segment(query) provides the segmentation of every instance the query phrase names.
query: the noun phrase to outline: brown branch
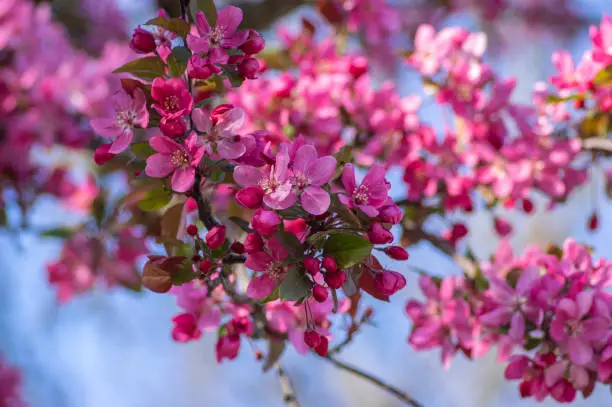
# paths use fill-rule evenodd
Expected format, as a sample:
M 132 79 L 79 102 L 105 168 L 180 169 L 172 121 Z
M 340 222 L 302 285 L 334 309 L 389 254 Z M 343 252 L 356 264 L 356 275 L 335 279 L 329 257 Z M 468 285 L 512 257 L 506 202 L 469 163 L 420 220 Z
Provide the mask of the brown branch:
M 191 192 L 192 197 L 194 198 L 197 204 L 198 208 L 198 212 L 200 220 L 204 223 L 205 227 L 209 230 L 218 225 L 219 224 L 212 214 L 212 213 L 209 201 L 203 196 L 201 188 L 202 178 L 200 174 L 196 173 L 195 182 Z
M 336 359 L 332 356 L 328 355 L 324 357 L 324 358 L 337 367 L 353 374 L 368 381 L 390 393 L 406 404 L 415 407 L 424 407 L 420 403 L 404 392 L 386 383 L 370 374 Z
M 279 378 L 283 395 L 283 400 L 286 405 L 290 407 L 301 407 L 297 399 L 295 390 L 290 379 L 286 374 L 281 364 L 277 364 L 277 371 Z
M 607 154 L 612 154 L 612 140 L 604 138 L 588 138 L 582 141 L 582 146 L 583 150 L 587 151 L 609 153 Z

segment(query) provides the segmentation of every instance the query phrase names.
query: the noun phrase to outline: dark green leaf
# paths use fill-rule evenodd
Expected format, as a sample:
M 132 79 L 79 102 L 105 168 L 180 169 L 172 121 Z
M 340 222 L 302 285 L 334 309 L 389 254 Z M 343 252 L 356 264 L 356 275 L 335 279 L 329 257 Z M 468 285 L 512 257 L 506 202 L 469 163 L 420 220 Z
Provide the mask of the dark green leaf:
M 284 279 L 279 287 L 279 295 L 282 300 L 289 301 L 296 301 L 307 297 L 310 293 L 312 284 L 304 274 L 299 270 L 294 267 L 289 269 Z
M 535 349 L 540 345 L 541 341 L 540 339 L 530 338 L 525 342 L 524 348 L 526 349 L 524 350 L 530 351 Z
M 352 154 L 352 150 L 350 146 L 343 146 L 334 156 L 337 162 L 337 166 L 333 176 L 332 181 L 340 177 L 346 164 L 351 162 Z
M 107 197 L 105 193 L 101 192 L 94 200 L 92 204 L 92 214 L 95 220 L 98 227 L 101 227 L 103 220 L 105 216 L 106 205 L 106 201 Z
M 157 17 L 145 23 L 145 25 L 153 25 L 161 27 L 169 31 L 177 34 L 182 37 L 186 37 L 190 31 L 190 27 L 188 23 L 181 19 L 176 18 L 172 19 L 167 19 L 163 17 Z
M 188 268 L 182 268 L 172 272 L 171 276 L 171 280 L 173 285 L 178 286 L 191 281 L 197 276 L 190 267 Z
M 285 347 L 285 341 L 278 340 L 274 340 L 270 339 L 268 346 L 268 352 L 263 367 L 263 371 L 266 372 L 275 365 L 284 351 Z
M 213 250 L 211 252 L 213 258 L 220 258 L 224 257 L 227 252 L 229 248 L 229 244 L 227 240 L 224 243 L 224 244 Z
M 281 243 L 290 254 L 294 258 L 300 258 L 304 256 L 304 246 L 293 233 L 288 232 L 284 231 L 277 231 L 274 235 Z
M 277 300 L 280 298 L 279 287 L 275 287 L 274 291 L 268 296 L 263 299 L 262 302 L 265 303 Z
M 230 216 L 229 219 L 231 221 L 241 228 L 244 232 L 250 233 L 254 231 L 250 227 L 249 222 L 239 217 L 235 216 Z
M 161 209 L 167 205 L 170 201 L 172 197 L 172 191 L 167 188 L 163 187 L 159 187 L 148 191 L 142 200 L 138 202 L 138 207 L 142 210 L 147 212 L 150 211 L 155 211 Z
M 143 79 L 150 80 L 155 78 L 164 76 L 165 72 L 165 65 L 159 56 L 147 56 L 127 63 L 113 71 L 113 73 L 128 73 L 132 75 Z
M 371 252 L 373 245 L 367 240 L 360 235 L 349 233 L 344 233 L 340 234 L 333 234 L 325 241 L 324 248 L 325 254 L 334 258 L 339 267 L 343 269 L 361 263 Z
M 237 72 L 232 70 L 228 70 L 227 72 L 228 78 L 229 79 L 232 86 L 232 87 L 236 88 L 242 86 L 245 80 L 245 78 Z
M 54 228 L 43 231 L 40 234 L 41 237 L 48 237 L 63 238 L 63 239 L 67 238 L 71 236 L 76 232 L 73 228 L 65 227 L 57 227 L 59 228 Z
M 156 153 L 154 149 L 150 146 L 148 142 L 139 142 L 131 144 L 130 149 L 134 155 L 138 157 L 138 158 L 145 159 L 152 155 Z
M 167 62 L 169 70 L 169 74 L 173 77 L 181 77 L 185 72 L 187 65 L 189 59 L 191 55 L 190 51 L 186 48 L 181 46 L 173 49 L 171 54 L 168 57 Z
M 213 0 L 192 0 L 195 6 L 195 10 L 194 17 L 198 11 L 202 11 L 208 22 L 211 27 L 215 26 L 217 19 L 217 10 Z

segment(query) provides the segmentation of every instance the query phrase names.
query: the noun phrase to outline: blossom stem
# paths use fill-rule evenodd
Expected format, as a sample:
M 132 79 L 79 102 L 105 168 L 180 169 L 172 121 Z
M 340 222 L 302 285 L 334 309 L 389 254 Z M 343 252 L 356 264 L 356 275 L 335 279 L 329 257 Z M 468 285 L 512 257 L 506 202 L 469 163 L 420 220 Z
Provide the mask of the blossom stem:
M 421 404 L 404 392 L 386 383 L 370 374 L 339 360 L 330 355 L 323 357 L 339 369 L 344 370 L 362 378 L 381 388 L 390 393 L 406 404 L 415 407 L 423 407 Z
M 291 381 L 285 372 L 284 368 L 279 364 L 277 364 L 277 370 L 283 394 L 283 400 L 286 405 L 292 407 L 301 407 L 297 399 L 295 389 Z
M 196 173 L 195 181 L 194 185 L 192 189 L 192 196 L 195 200 L 197 204 L 199 217 L 204 224 L 207 229 L 210 230 L 214 227 L 218 225 L 217 220 L 213 217 L 209 201 L 202 196 L 201 185 L 202 178 L 200 174 Z

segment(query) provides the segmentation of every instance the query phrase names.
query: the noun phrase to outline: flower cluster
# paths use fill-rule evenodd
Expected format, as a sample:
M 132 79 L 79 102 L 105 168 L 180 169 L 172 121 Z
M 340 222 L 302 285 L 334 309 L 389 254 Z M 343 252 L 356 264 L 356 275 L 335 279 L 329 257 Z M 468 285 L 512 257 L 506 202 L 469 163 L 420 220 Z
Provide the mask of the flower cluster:
M 612 380 L 611 360 L 612 356 L 612 297 L 606 289 L 612 285 L 612 263 L 604 260 L 593 261 L 588 248 L 570 239 L 565 242 L 562 248 L 552 248 L 547 252 L 534 248 L 528 249 L 522 257 L 514 258 L 506 243 L 501 244 L 492 263 L 483 263 L 481 272 L 474 278 L 456 276 L 438 280 L 427 277 L 421 277 L 420 286 L 426 298 L 425 302 L 410 300 L 405 308 L 414 325 L 408 342 L 416 349 L 442 348 L 442 358 L 446 366 L 457 351 L 461 351 L 471 358 L 482 356 L 492 345 L 498 345 L 498 360 L 507 361 L 506 376 L 507 380 L 521 380 L 520 389 L 522 397 L 533 397 L 539 401 L 549 396 L 560 402 L 572 402 L 579 390 L 586 397 L 592 392 L 596 383 L 611 384 Z

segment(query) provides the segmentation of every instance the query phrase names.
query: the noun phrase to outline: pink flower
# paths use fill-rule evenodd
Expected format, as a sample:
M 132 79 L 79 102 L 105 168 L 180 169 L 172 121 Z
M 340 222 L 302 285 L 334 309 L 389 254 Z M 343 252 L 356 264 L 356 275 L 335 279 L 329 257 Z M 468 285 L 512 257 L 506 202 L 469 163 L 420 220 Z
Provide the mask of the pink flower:
M 374 278 L 374 288 L 382 295 L 390 296 L 394 294 L 398 291 L 404 288 L 406 284 L 406 280 L 404 276 L 397 272 L 389 270 L 381 270 L 376 272 Z
M 213 126 L 213 121 L 203 109 L 197 109 L 193 111 L 192 117 L 197 130 L 203 133 L 201 135 L 209 155 L 217 154 L 225 159 L 236 159 L 242 156 L 248 149 L 243 137 L 238 136 L 239 131 L 243 126 L 245 114 L 241 108 L 234 108 L 232 105 L 231 109 L 224 111 L 222 115 L 217 115 Z
M 275 287 L 285 274 L 285 270 L 284 261 L 288 258 L 288 253 L 282 244 L 275 238 L 273 237 L 268 240 L 267 245 L 268 252 L 261 251 L 249 254 L 245 263 L 245 266 L 254 271 L 261 272 L 265 274 L 252 278 L 247 288 L 247 295 L 252 298 L 257 299 L 262 299 L 271 294 Z
M 213 250 L 219 247 L 225 243 L 226 237 L 226 226 L 223 225 L 219 225 L 214 227 L 206 234 L 205 239 L 208 246 Z
M 379 164 L 374 164 L 370 169 L 359 186 L 356 186 L 354 168 L 352 164 L 347 164 L 344 169 L 342 175 L 342 182 L 345 188 L 346 194 L 339 194 L 340 201 L 351 209 L 356 207 L 370 217 L 376 217 L 379 213 L 379 209 L 387 200 L 388 193 L 390 186 L 385 177 L 385 170 L 383 166 Z
M 607 65 L 612 64 L 612 16 L 604 16 L 600 24 L 599 28 L 591 25 L 589 34 L 594 47 L 593 54 L 593 59 Z
M 240 347 L 240 335 L 229 335 L 220 337 L 217 342 L 215 347 L 215 351 L 217 362 L 220 363 L 223 359 L 234 360 L 238 355 Z
M 378 222 L 373 222 L 370 227 L 370 229 L 367 234 L 368 238 L 372 244 L 385 244 L 393 242 L 393 236 L 390 231 L 385 228 Z
M 130 144 L 133 137 L 133 131 L 136 126 L 147 128 L 149 121 L 149 114 L 147 108 L 145 95 L 141 89 L 135 89 L 133 98 L 126 93 L 122 91 L 114 95 L 113 99 L 115 114 L 113 118 L 106 118 L 92 119 L 90 123 L 95 132 L 105 137 L 114 140 L 106 153 L 117 154 L 127 149 Z
M 190 114 L 193 106 L 193 100 L 186 83 L 182 79 L 176 78 L 167 79 L 159 78 L 155 78 L 152 83 L 151 96 L 158 103 L 151 105 L 162 117 L 170 119 L 175 119 L 181 116 Z
M 186 342 L 199 339 L 201 335 L 201 331 L 198 327 L 196 319 L 194 315 L 190 313 L 184 313 L 173 317 L 172 321 L 175 325 L 172 331 L 172 337 L 175 341 L 183 343 Z
M 188 47 L 195 53 L 207 53 L 212 48 L 218 47 L 227 49 L 240 47 L 248 38 L 250 34 L 246 31 L 238 32 L 238 28 L 243 18 L 243 13 L 240 8 L 232 6 L 228 6 L 219 10 L 216 24 L 214 28 L 211 28 L 203 12 L 198 12 L 196 16 L 196 27 L 200 36 L 188 35 L 187 40 Z
M 321 187 L 329 182 L 336 168 L 336 162 L 335 158 L 331 156 L 327 156 L 319 158 L 316 149 L 310 145 L 304 145 L 297 150 L 293 163 L 292 168 L 291 182 L 293 186 L 293 192 L 300 196 L 301 204 L 306 211 L 314 215 L 320 215 L 327 211 L 331 202 L 329 193 Z
M 276 156 L 276 160 L 274 164 L 260 169 L 252 166 L 242 165 L 237 166 L 234 171 L 234 179 L 238 185 L 244 187 L 257 186 L 263 190 L 264 194 L 263 202 L 269 207 L 276 210 L 282 210 L 290 207 L 297 201 L 297 196 L 292 190 L 292 185 L 290 181 L 289 158 L 287 148 L 282 147 Z
M 558 302 L 554 320 L 550 324 L 550 335 L 555 341 L 560 342 L 560 346 L 567 349 L 569 355 L 569 359 L 574 363 L 580 366 L 584 366 L 591 362 L 594 356 L 593 342 L 606 337 L 610 331 L 610 324 L 603 317 L 597 316 L 586 318 L 593 304 L 593 291 L 582 291 L 574 299 L 564 298 Z
M 192 132 L 185 141 L 183 146 L 165 136 L 159 136 L 153 137 L 150 141 L 151 147 L 159 153 L 151 156 L 147 159 L 147 164 L 145 170 L 146 174 L 154 178 L 164 178 L 172 174 L 171 183 L 172 189 L 177 192 L 185 192 L 191 188 L 194 182 L 196 169 L 204 153 L 204 146 L 197 146 L 197 135 Z
M 256 211 L 251 220 L 251 225 L 255 231 L 264 236 L 271 236 L 277 231 L 277 227 L 281 224 L 281 218 L 274 212 L 260 209 Z

